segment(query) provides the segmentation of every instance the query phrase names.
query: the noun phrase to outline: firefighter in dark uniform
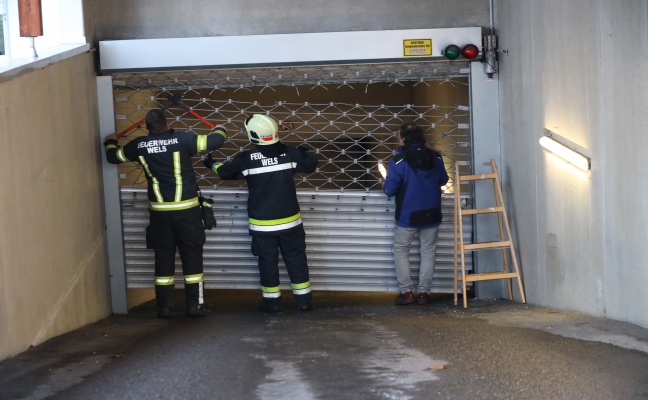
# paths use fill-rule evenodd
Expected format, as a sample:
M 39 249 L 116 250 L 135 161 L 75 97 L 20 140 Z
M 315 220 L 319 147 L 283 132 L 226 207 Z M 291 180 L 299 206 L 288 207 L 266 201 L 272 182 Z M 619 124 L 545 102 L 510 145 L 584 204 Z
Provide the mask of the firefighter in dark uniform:
M 256 145 L 254 149 L 241 152 L 230 162 L 223 164 L 217 163 L 211 158 L 211 154 L 203 161 L 206 166 L 216 172 L 222 180 L 246 179 L 249 192 L 248 202 L 249 232 L 252 237 L 251 251 L 258 259 L 258 263 L 263 301 L 260 310 L 264 312 L 280 312 L 281 297 L 278 262 L 278 250 L 280 250 L 290 278 L 294 297 L 299 310 L 304 311 L 312 309 L 312 298 L 306 252 L 305 234 L 302 222 L 293 174 L 304 172 L 308 173 L 316 171 L 317 161 L 314 154 L 309 152 L 303 147 L 290 147 L 279 141 L 277 122 L 266 115 L 256 114 L 244 121 L 250 142 Z
M 203 289 L 203 247 L 206 238 L 204 229 L 212 229 L 213 223 L 204 225 L 199 202 L 198 188 L 191 159 L 197 152 L 209 151 L 221 148 L 227 135 L 225 128 L 217 125 L 209 135 L 198 135 L 186 132 L 177 132 L 169 128 L 163 110 L 155 109 L 148 112 L 145 118 L 148 135 L 135 138 L 123 147 L 119 146 L 115 134 L 107 135 L 104 144 L 108 163 L 116 164 L 132 161 L 140 163 L 145 171 L 148 182 L 148 191 L 150 222 L 147 232 L 147 247 L 155 250 L 155 291 L 158 317 L 168 318 L 174 305 L 175 273 L 175 256 L 177 247 L 181 259 L 185 286 L 187 315 L 198 317 L 205 316 Z

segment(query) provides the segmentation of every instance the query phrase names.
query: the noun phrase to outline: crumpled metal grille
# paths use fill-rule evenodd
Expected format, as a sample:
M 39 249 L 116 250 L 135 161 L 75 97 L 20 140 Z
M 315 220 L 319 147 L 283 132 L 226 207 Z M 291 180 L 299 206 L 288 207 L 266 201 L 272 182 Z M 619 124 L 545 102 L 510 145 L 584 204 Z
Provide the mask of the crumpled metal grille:
M 281 141 L 289 145 L 304 146 L 318 155 L 319 167 L 315 173 L 295 177 L 298 189 L 346 191 L 344 190 L 381 191 L 383 179 L 378 169 L 378 162 L 386 166 L 399 144 L 398 133 L 401 123 L 412 120 L 423 128 L 431 145 L 443 155 L 449 175 L 453 177 L 454 161 L 470 164 L 470 112 L 468 104 L 376 104 L 370 96 L 357 102 L 339 101 L 317 101 L 319 92 L 353 91 L 361 95 L 378 88 L 382 91 L 401 90 L 433 92 L 441 87 L 468 93 L 467 63 L 418 63 L 275 68 L 196 71 L 179 71 L 115 74 L 113 78 L 117 133 L 144 117 L 148 110 L 169 105 L 168 95 L 179 95 L 183 104 L 213 123 L 225 125 L 229 136 L 225 145 L 211 155 L 218 161 L 229 161 L 239 152 L 252 147 L 243 126 L 245 118 L 257 113 L 269 114 L 281 124 Z M 207 134 L 211 129 L 178 104 L 167 109 L 171 128 Z M 194 161 L 199 184 L 203 187 L 245 187 L 245 181 L 221 181 L 215 173 L 204 168 L 198 155 Z M 137 186 L 146 184 L 144 173 L 138 163 L 120 165 L 121 186 Z M 129 133 L 130 137 L 146 133 L 142 126 Z M 285 101 L 276 98 L 286 98 L 287 88 L 295 94 Z M 316 101 L 294 101 L 311 97 Z M 446 189 L 452 191 L 452 181 Z

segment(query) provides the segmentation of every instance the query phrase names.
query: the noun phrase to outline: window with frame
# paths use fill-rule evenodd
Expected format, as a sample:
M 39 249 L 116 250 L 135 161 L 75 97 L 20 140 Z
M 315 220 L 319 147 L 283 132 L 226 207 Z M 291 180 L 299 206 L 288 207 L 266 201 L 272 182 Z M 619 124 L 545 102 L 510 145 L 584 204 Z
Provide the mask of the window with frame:
M 33 43 L 32 38 L 20 37 L 20 26 L 18 0 L 0 0 L 0 60 L 7 60 L 26 57 L 30 58 L 33 54 L 32 44 L 34 45 L 39 55 L 44 54 L 51 55 L 65 50 L 73 45 L 85 44 L 83 21 L 83 11 L 82 0 L 50 0 L 42 2 L 43 36 L 36 37 Z
M 7 28 L 6 11 L 6 4 L 5 0 L 0 0 L 0 59 L 2 56 L 6 56 L 6 40 L 7 36 L 6 32 Z

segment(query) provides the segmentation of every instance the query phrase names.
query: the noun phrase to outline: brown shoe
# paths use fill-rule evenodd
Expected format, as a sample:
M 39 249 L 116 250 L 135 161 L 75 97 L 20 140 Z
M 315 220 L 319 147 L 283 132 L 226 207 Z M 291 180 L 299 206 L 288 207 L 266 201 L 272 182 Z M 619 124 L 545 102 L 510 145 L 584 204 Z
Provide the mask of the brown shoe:
M 419 305 L 426 305 L 431 303 L 431 299 L 428 293 L 423 292 L 418 294 L 416 299 L 416 303 Z
M 399 293 L 399 294 L 395 302 L 396 305 L 406 305 L 413 304 L 414 302 L 414 296 L 412 292 L 410 291 L 411 292 Z

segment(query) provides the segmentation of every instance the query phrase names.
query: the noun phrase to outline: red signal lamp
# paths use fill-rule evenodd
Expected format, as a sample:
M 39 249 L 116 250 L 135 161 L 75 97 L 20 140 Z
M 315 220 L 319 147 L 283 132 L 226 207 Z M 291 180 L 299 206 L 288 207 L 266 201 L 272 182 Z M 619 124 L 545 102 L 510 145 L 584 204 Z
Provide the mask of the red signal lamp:
M 472 44 L 467 44 L 461 49 L 461 53 L 465 59 L 474 59 L 479 53 L 479 49 L 476 45 Z

